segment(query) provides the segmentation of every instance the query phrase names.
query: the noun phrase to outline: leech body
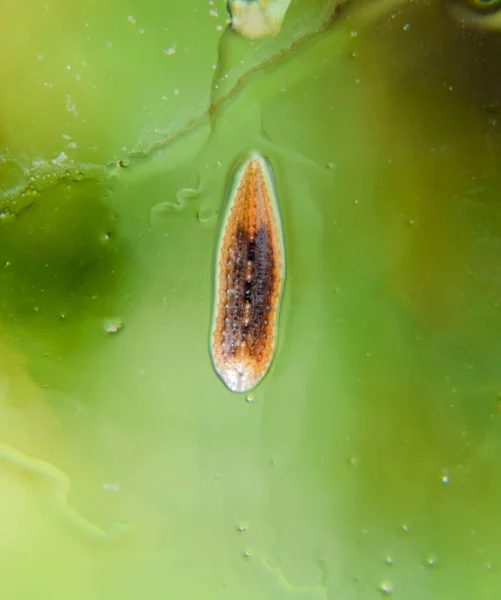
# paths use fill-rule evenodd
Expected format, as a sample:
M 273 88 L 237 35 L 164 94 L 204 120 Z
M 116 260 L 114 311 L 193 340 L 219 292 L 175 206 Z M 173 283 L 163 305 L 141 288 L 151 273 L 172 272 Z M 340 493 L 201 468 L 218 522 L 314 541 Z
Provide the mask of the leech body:
M 216 256 L 216 274 L 214 310 L 210 344 L 213 363 L 216 371 L 228 388 L 235 392 L 248 392 L 257 385 L 269 370 L 275 352 L 279 311 L 285 276 L 285 254 L 281 219 L 271 166 L 264 157 L 255 152 L 245 161 L 236 174 L 222 223 L 222 228 Z

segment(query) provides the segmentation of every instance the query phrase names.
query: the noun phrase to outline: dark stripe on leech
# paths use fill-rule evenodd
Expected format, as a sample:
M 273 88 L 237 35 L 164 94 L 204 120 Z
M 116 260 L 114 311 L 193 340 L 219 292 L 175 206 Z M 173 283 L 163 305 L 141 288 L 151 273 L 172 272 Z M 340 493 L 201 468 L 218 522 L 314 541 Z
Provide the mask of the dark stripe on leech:
M 275 283 L 275 268 L 273 252 L 270 246 L 270 238 L 266 227 L 261 227 L 256 233 L 253 241 L 244 228 L 238 227 L 236 231 L 232 251 L 230 255 L 226 273 L 230 276 L 225 279 L 227 284 L 226 303 L 225 312 L 225 320 L 223 328 L 223 339 L 231 343 L 227 349 L 227 353 L 234 356 L 242 341 L 246 342 L 249 355 L 259 355 L 262 347 L 266 342 L 268 322 L 271 309 L 270 302 Z M 251 279 L 247 281 L 248 268 L 248 261 L 253 262 L 250 268 Z M 246 311 L 250 323 L 245 324 Z

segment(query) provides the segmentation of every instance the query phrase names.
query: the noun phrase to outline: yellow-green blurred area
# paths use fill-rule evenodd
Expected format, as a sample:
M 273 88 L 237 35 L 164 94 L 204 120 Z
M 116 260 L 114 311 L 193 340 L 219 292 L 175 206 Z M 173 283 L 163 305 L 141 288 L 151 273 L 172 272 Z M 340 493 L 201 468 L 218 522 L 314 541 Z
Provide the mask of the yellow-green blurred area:
M 252 41 L 232 32 L 224 0 L 21 0 L 0 3 L 0 538 L 1 600 L 195 600 L 362 600 L 389 596 L 405 600 L 496 599 L 501 597 L 501 165 L 501 17 L 494 0 L 346 0 L 292 0 L 279 35 Z M 252 148 L 267 156 L 274 169 L 285 234 L 287 274 L 276 359 L 262 384 L 248 396 L 228 392 L 212 369 L 208 342 L 213 292 L 213 268 L 219 213 L 233 166 Z

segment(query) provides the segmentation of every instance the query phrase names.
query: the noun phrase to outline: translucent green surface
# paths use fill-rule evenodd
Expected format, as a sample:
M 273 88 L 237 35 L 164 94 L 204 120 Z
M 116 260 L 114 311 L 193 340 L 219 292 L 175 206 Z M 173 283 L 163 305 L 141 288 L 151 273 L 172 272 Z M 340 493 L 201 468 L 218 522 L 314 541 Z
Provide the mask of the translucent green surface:
M 363 600 L 388 595 L 405 600 L 494 599 L 500 597 L 501 413 L 501 148 L 499 130 L 501 36 L 458 19 L 453 2 L 348 2 L 334 18 L 335 0 L 293 0 L 280 35 L 252 42 L 228 29 L 225 1 L 22 1 L 0 7 L 0 508 L 1 599 L 31 600 L 242 599 Z M 248 396 L 229 393 L 213 371 L 208 348 L 218 217 L 230 173 L 243 154 L 256 147 L 273 165 L 285 231 L 287 277 L 276 359 L 263 383 Z

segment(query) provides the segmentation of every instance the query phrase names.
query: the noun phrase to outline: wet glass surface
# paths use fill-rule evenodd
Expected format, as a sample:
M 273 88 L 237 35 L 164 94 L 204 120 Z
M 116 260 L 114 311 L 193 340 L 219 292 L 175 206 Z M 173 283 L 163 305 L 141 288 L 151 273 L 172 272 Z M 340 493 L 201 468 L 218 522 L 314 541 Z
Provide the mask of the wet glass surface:
M 155 598 L 354 600 L 390 596 L 403 599 L 498 598 L 500 589 L 501 415 L 501 146 L 498 128 L 501 93 L 501 15 L 496 2 L 373 0 L 293 0 L 278 35 L 251 40 L 232 32 L 225 1 L 83 2 L 25 0 L 1 8 L 0 31 L 0 522 L 0 550 L 5 567 L 0 586 L 1 597 L 85 600 Z M 257 390 L 244 395 L 228 392 L 213 370 L 209 350 L 215 252 L 225 191 L 235 166 L 254 148 L 273 165 L 284 230 L 287 270 L 275 361 Z

